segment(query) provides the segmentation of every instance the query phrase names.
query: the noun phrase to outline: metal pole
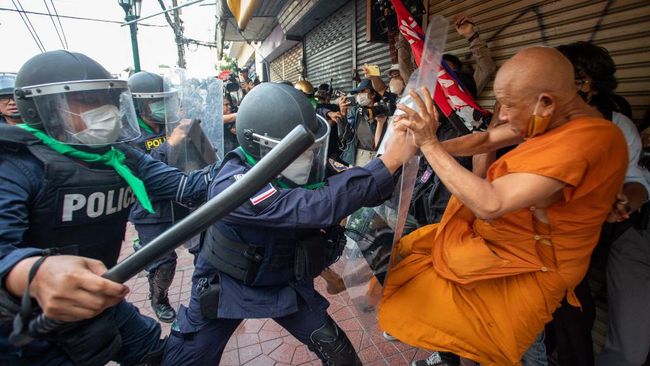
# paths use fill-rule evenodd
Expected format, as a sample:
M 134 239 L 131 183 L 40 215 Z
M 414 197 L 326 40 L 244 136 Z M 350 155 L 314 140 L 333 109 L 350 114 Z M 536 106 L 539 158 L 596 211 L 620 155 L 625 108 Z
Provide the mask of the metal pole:
M 179 14 L 177 0 L 172 0 L 172 4 L 174 9 L 173 17 L 174 17 L 175 28 L 174 30 L 175 36 L 175 40 L 177 45 L 178 61 L 178 67 L 185 68 L 186 66 L 184 54 L 183 33 L 183 28 L 181 20 Z
M 121 26 L 129 25 L 132 23 L 136 23 L 142 20 L 148 19 L 167 12 L 197 3 L 202 1 L 204 0 L 197 0 L 193 1 L 190 1 L 192 2 L 182 4 L 175 7 L 169 8 L 163 11 L 150 15 L 144 17 L 136 18 L 131 19 L 122 24 Z
M 134 70 L 136 73 L 141 71 L 138 46 L 137 39 L 137 24 L 132 22 L 129 26 L 130 30 L 132 49 L 133 56 L 134 62 Z M 127 15 L 125 19 L 128 23 L 128 21 L 136 19 L 135 15 Z

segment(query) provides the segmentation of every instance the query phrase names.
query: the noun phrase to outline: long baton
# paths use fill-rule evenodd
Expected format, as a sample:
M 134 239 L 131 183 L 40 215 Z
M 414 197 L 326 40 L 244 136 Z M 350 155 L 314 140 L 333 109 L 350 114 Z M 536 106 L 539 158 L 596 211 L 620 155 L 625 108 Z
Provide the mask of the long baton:
M 159 258 L 168 252 L 180 246 L 186 241 L 205 230 L 212 224 L 222 218 L 241 205 L 248 199 L 277 177 L 284 169 L 314 143 L 314 135 L 303 126 L 299 125 L 295 128 L 275 147 L 248 172 L 225 190 L 211 199 L 184 219 L 167 230 L 148 244 L 119 263 L 106 272 L 102 276 L 115 282 L 123 283 L 145 269 L 146 265 Z M 32 339 L 55 330 L 65 322 L 51 319 L 41 314 L 30 322 L 28 328 L 28 334 Z M 23 339 L 25 345 L 31 340 Z

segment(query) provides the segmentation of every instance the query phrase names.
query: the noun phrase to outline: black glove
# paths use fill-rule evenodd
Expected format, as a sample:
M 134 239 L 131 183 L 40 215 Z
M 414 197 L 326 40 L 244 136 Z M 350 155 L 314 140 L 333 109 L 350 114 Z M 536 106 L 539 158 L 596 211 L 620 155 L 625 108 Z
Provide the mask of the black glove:
M 106 310 L 99 315 L 91 319 L 73 323 L 69 323 L 47 336 L 48 341 L 52 342 L 62 349 L 76 365 L 83 366 L 102 366 L 115 359 L 121 349 L 122 343 L 122 339 L 115 318 L 115 307 Z

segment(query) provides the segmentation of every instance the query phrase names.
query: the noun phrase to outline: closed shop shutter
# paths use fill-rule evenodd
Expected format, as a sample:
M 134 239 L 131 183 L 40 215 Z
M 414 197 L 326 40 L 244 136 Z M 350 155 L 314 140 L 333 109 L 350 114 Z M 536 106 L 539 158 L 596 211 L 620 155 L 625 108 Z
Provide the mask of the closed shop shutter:
M 361 71 L 364 64 L 371 64 L 378 65 L 382 74 L 382 80 L 387 83 L 388 80 L 384 73 L 389 69 L 391 64 L 390 53 L 388 43 L 372 43 L 366 41 L 366 0 L 356 0 L 357 17 L 356 22 L 357 30 L 356 34 L 357 56 L 357 68 Z M 360 71 L 361 78 L 364 74 Z
M 617 93 L 626 98 L 633 108 L 633 120 L 640 121 L 650 106 L 650 33 L 650 2 L 646 0 L 620 0 L 581 1 L 565 0 L 528 1 L 504 0 L 482 1 L 475 0 L 461 1 L 429 0 L 429 16 L 441 14 L 451 21 L 454 15 L 465 12 L 479 25 L 481 37 L 487 42 L 498 67 L 522 48 L 534 45 L 556 46 L 577 41 L 590 41 L 608 49 L 617 66 L 616 76 L 619 82 Z M 591 291 L 596 293 L 597 317 L 592 333 L 595 353 L 599 352 L 605 340 L 607 329 L 607 304 L 603 297 L 605 282 L 605 274 L 602 268 L 592 268 L 589 274 Z M 455 32 L 452 24 L 449 30 L 446 52 L 459 56 L 462 60 L 472 62 L 467 41 Z M 480 96 L 478 102 L 484 107 L 491 109 L 495 100 L 491 83 Z
M 294 83 L 298 81 L 302 70 L 302 44 L 299 43 L 295 46 L 286 52 L 270 62 L 271 81 L 276 82 L 286 80 Z
M 320 84 L 332 82 L 334 89 L 349 90 L 352 73 L 352 33 L 353 1 L 338 10 L 306 35 L 305 39 L 306 51 L 307 78 L 315 88 Z
M 481 37 L 487 41 L 493 56 L 499 66 L 519 50 L 528 46 L 537 45 L 556 46 L 577 41 L 592 41 L 596 44 L 608 49 L 617 66 L 617 77 L 619 81 L 617 93 L 626 98 L 633 108 L 633 120 L 640 121 L 650 105 L 650 44 L 647 39 L 650 35 L 650 2 L 646 0 L 626 0 L 576 1 L 568 0 L 550 1 L 538 1 L 494 0 L 489 2 L 476 0 L 460 1 L 451 1 L 429 0 L 429 16 L 441 14 L 451 21 L 453 15 L 465 12 L 479 25 Z M 470 61 L 470 54 L 466 40 L 457 34 L 452 26 L 450 26 L 446 51 L 458 56 L 465 61 Z M 490 84 L 480 97 L 479 102 L 483 107 L 492 108 L 494 95 Z

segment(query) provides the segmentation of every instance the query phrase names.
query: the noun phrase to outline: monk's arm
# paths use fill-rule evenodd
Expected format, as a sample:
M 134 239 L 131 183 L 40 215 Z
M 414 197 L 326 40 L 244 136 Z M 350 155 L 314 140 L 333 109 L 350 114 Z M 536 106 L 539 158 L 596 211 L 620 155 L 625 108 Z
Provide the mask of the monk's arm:
M 493 151 L 505 147 L 521 143 L 524 140 L 511 129 L 508 124 L 503 124 L 483 132 L 470 134 L 447 140 L 441 143 L 444 149 L 450 154 L 454 156 L 472 156 L 477 154 L 481 154 Z
M 513 211 L 536 205 L 547 200 L 565 187 L 565 183 L 551 178 L 529 173 L 519 173 L 509 174 L 490 182 L 479 177 L 463 167 L 447 152 L 440 142 L 433 141 L 421 146 L 421 150 L 429 163 L 440 179 L 453 195 L 462 201 L 479 219 L 493 219 Z

